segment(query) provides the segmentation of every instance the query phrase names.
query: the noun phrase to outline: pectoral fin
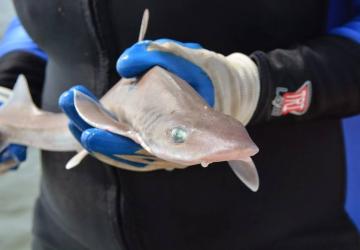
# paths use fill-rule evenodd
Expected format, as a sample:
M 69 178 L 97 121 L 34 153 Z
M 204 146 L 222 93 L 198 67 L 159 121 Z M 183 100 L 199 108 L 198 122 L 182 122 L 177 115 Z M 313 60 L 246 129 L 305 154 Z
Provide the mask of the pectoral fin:
M 250 157 L 249 159 L 243 160 L 228 161 L 229 164 L 231 168 L 237 177 L 249 188 L 254 192 L 258 191 L 259 185 L 259 178 L 255 165 Z
M 85 122 L 94 127 L 102 129 L 121 135 L 127 135 L 129 131 L 129 127 L 125 124 L 120 122 L 108 111 L 98 102 L 97 102 L 86 95 L 78 91 L 75 91 L 74 100 L 74 104 L 77 111 L 80 116 Z

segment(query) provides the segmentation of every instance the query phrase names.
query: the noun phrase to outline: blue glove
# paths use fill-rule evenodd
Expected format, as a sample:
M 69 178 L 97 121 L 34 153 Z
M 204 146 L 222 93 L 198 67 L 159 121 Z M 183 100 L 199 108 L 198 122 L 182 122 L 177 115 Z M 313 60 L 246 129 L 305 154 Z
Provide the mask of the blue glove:
M 146 164 L 135 162 L 130 162 L 116 156 L 117 155 L 137 155 L 142 156 L 139 152 L 142 149 L 141 146 L 129 139 L 98 128 L 94 128 L 81 119 L 76 110 L 74 104 L 74 91 L 80 91 L 97 101 L 97 98 L 87 89 L 81 86 L 76 86 L 62 94 L 59 100 L 59 105 L 70 120 L 69 129 L 75 137 L 88 152 L 93 153 L 99 153 L 117 161 L 139 167 L 145 167 Z M 152 57 L 146 56 L 146 48 L 150 41 L 145 41 L 137 44 L 125 51 L 118 61 L 117 68 L 119 74 L 125 77 L 131 77 L 139 75 L 143 73 L 155 65 L 161 65 L 164 69 L 166 66 L 165 59 L 175 62 L 170 71 L 179 75 L 189 82 L 191 82 L 193 86 L 209 103 L 213 105 L 214 99 L 214 91 L 210 80 L 201 68 L 185 60 L 167 53 L 157 52 L 153 53 L 157 56 Z M 201 48 L 200 45 L 193 43 L 182 44 L 193 49 Z M 129 55 L 128 60 L 122 60 Z
M 193 43 L 183 43 L 168 39 L 161 39 L 153 41 L 141 41 L 126 50 L 120 57 L 117 62 L 117 70 L 120 75 L 127 78 L 139 76 L 149 69 L 155 66 L 159 66 L 178 76 L 189 83 L 203 98 L 208 104 L 219 111 L 232 116 L 237 119 L 245 125 L 249 122 L 256 109 L 260 93 L 260 81 L 258 68 L 254 61 L 248 56 L 244 54 L 236 52 L 227 56 L 202 48 L 199 44 Z
M 205 99 L 210 106 L 214 106 L 214 88 L 212 82 L 209 77 L 201 67 L 188 60 L 173 53 L 165 52 L 154 49 L 149 49 L 149 46 L 154 42 L 147 40 L 136 43 L 125 51 L 120 57 L 117 62 L 116 68 L 120 76 L 128 78 L 135 77 L 144 74 L 146 71 L 155 66 L 160 66 L 185 80 Z M 202 49 L 201 45 L 194 43 L 183 43 L 168 39 L 160 39 L 155 41 L 156 43 L 161 44 L 169 42 L 174 43 L 183 47 L 193 49 L 195 50 Z
M 9 25 L 6 31 L 0 44 L 0 57 L 10 52 L 15 51 L 25 51 L 33 54 L 47 61 L 47 56 L 33 41 L 27 33 L 17 17 L 15 17 Z
M 233 111 L 235 117 L 245 117 L 245 121 L 249 120 L 248 110 L 253 111 L 257 102 L 254 97 L 252 108 L 246 105 L 250 98 L 238 98 L 244 92 L 249 93 L 249 97 L 257 96 L 251 94 L 248 86 L 259 84 L 255 80 L 258 73 L 255 63 L 245 55 L 237 53 L 229 57 L 225 57 L 219 54 L 203 49 L 199 44 L 193 43 L 182 43 L 167 39 L 161 39 L 156 41 L 145 41 L 139 42 L 129 48 L 122 54 L 117 62 L 116 68 L 120 76 L 128 78 L 135 77 L 141 75 L 154 66 L 158 65 L 179 76 L 186 81 L 212 106 L 216 105 L 214 86 L 217 86 L 217 108 L 225 113 L 229 114 Z M 133 154 L 139 154 L 140 146 L 128 139 L 97 128 L 93 128 L 79 117 L 74 106 L 74 90 L 80 91 L 96 100 L 96 98 L 91 92 L 84 88 L 79 86 L 71 89 L 62 95 L 59 102 L 60 105 L 71 121 L 69 126 L 71 131 L 81 144 L 90 152 L 99 153 L 116 160 L 121 161 L 116 155 Z M 242 107 L 243 105 L 243 110 L 238 108 L 233 109 L 233 107 Z M 242 89 L 248 90 L 243 92 L 242 93 Z M 239 112 L 245 110 L 245 112 Z
M 27 155 L 26 150 L 27 152 L 27 147 L 25 146 L 15 144 L 11 144 L 8 146 L 0 152 L 0 173 L 4 172 L 6 170 L 16 170 L 21 162 L 25 161 Z M 1 165 L 4 164 L 8 164 L 6 163 L 11 163 L 11 166 L 8 166 L 7 169 L 1 169 Z
M 75 137 L 86 150 L 91 153 L 99 153 L 119 162 L 137 167 L 145 167 L 147 164 L 126 160 L 117 156 L 119 155 L 132 155 L 137 153 L 142 147 L 128 138 L 100 129 L 92 127 L 83 120 L 78 114 L 74 105 L 74 97 L 75 91 L 80 91 L 96 101 L 99 100 L 89 90 L 82 86 L 75 86 L 62 94 L 59 99 L 59 105 L 64 112 L 68 117 L 70 121 L 69 124 L 69 129 Z

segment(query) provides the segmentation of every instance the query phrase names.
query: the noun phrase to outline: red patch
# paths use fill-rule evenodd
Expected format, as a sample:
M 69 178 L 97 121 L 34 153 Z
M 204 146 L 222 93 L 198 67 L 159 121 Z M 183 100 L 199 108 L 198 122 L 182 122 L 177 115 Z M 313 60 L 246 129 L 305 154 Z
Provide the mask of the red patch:
M 303 115 L 308 109 L 310 105 L 311 97 L 311 82 L 307 80 L 300 88 L 294 92 L 288 92 L 286 88 L 277 88 L 276 92 L 276 96 L 272 103 L 274 107 L 273 106 L 272 116 L 283 116 L 289 114 L 299 115 Z

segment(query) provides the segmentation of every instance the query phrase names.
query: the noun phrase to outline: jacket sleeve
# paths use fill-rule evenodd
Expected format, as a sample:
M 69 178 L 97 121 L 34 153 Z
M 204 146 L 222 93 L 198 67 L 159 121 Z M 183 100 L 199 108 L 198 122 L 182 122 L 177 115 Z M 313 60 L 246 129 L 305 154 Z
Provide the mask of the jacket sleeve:
M 340 26 L 329 29 L 328 34 L 289 49 L 277 49 L 267 53 L 256 51 L 251 55 L 259 67 L 261 86 L 261 91 L 258 106 L 252 119 L 251 124 L 277 119 L 300 120 L 323 118 L 339 118 L 360 113 L 360 0 L 355 0 L 352 5 L 353 16 Z
M 29 82 L 31 94 L 36 104 L 40 106 L 40 102 L 43 85 L 45 74 L 45 70 L 47 59 L 46 55 L 32 40 L 26 32 L 17 18 L 15 18 L 10 24 L 0 43 L 0 85 L 7 88 L 12 89 L 19 74 L 24 74 Z

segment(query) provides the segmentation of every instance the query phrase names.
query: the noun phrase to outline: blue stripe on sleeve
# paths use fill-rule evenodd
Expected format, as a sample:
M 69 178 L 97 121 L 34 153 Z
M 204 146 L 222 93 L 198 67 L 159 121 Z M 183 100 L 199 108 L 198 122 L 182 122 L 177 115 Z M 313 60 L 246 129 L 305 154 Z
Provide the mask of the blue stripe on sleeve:
M 359 230 L 360 232 L 360 154 L 360 115 L 342 120 L 344 137 L 346 162 L 347 166 L 346 197 L 346 202 L 345 206 L 346 210 Z M 360 0 L 329 0 L 328 24 L 327 29 L 330 34 L 341 36 L 350 39 L 360 44 Z
M 345 146 L 346 154 L 345 152 L 347 168 L 346 197 L 346 201 L 345 206 L 346 210 L 360 231 L 360 165 L 360 116 L 356 116 L 351 118 L 343 119 L 342 123 L 343 125 L 343 129 Z
M 345 24 L 345 25 L 331 30 L 330 33 L 331 34 L 342 36 L 350 39 L 358 43 L 360 43 L 360 16 L 353 19 L 349 22 Z
M 39 48 L 31 38 L 26 31 L 17 16 L 11 22 L 8 27 L 3 36 L 0 42 L 0 57 L 10 52 L 15 51 L 25 51 L 33 54 L 47 61 L 47 56 L 44 51 Z
M 360 44 L 360 0 L 330 0 L 329 3 L 328 28 L 329 33 L 332 34 L 348 38 Z

